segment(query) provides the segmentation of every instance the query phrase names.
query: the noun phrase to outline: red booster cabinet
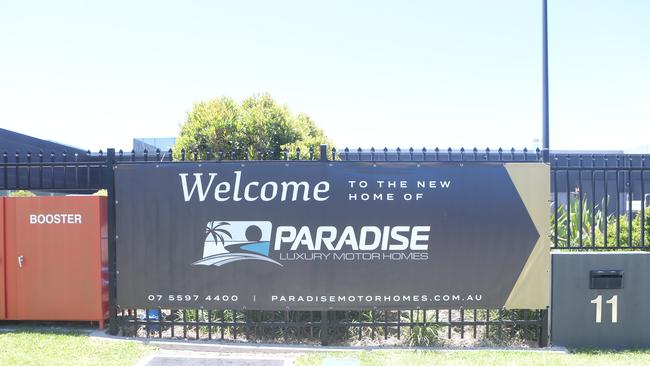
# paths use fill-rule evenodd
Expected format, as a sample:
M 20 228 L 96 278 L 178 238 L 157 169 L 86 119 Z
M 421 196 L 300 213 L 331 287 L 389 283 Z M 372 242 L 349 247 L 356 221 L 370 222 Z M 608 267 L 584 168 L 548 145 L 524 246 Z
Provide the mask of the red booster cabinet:
M 21 197 L 0 199 L 0 319 L 15 320 L 46 320 L 97 321 L 102 329 L 108 314 L 108 289 L 107 222 L 106 197 L 96 196 L 61 196 L 57 197 Z

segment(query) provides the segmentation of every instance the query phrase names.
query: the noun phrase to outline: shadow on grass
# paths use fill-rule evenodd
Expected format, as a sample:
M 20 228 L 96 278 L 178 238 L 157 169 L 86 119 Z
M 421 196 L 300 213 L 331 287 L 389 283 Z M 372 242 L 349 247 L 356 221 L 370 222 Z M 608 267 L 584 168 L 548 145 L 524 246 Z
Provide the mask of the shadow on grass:
M 27 321 L 16 322 L 10 321 L 2 321 L 0 324 L 0 334 L 4 334 L 8 333 L 17 334 L 29 333 L 32 334 L 42 334 L 61 335 L 85 337 L 89 335 L 93 331 L 98 329 L 90 326 L 88 322 L 67 322 L 63 323 L 59 322 L 55 323 L 49 322 Z
M 650 349 L 646 348 L 632 348 L 612 349 L 590 348 L 580 348 L 568 349 L 569 353 L 573 354 L 592 355 L 597 355 L 620 354 L 624 353 L 631 354 L 645 354 L 650 355 Z

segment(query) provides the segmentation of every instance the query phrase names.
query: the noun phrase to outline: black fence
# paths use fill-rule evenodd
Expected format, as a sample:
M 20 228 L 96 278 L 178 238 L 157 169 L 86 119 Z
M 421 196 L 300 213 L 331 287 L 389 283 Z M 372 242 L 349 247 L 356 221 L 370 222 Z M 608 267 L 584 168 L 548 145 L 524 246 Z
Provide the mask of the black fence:
M 552 247 L 559 249 L 586 250 L 647 250 L 650 246 L 650 219 L 647 211 L 650 204 L 650 193 L 645 189 L 650 182 L 650 168 L 646 166 L 646 159 L 645 155 L 585 156 L 562 155 L 553 157 L 551 177 L 552 195 L 552 218 L 551 229 Z
M 7 152 L 2 152 L 2 168 L 0 172 L 2 185 L 0 190 L 31 190 L 58 193 L 80 193 L 93 192 L 106 188 L 107 181 L 112 177 L 112 173 L 108 170 L 107 157 L 102 151 L 93 154 L 89 151 L 81 155 L 77 153 L 70 155 L 64 152 L 60 154 L 50 153 L 43 153 L 42 151 L 34 154 L 28 152 L 23 154 L 18 152 L 11 154 Z
M 395 340 L 415 345 L 425 345 L 452 340 L 460 343 L 469 338 L 479 344 L 511 343 L 515 341 L 546 345 L 548 340 L 548 313 L 546 309 L 505 310 L 501 309 L 438 309 L 339 311 L 254 311 L 239 309 L 121 309 L 116 305 L 115 270 L 115 205 L 109 204 L 110 333 L 144 337 L 240 340 L 252 342 L 265 341 L 329 343 L 363 341 L 369 339 Z M 371 161 L 510 162 L 538 162 L 542 160 L 541 150 L 439 149 L 330 149 L 321 145 L 320 149 L 297 150 L 195 151 L 116 152 L 110 148 L 107 153 L 63 154 L 3 153 L 0 171 L 1 191 L 28 190 L 50 194 L 89 193 L 106 188 L 110 203 L 114 201 L 113 167 L 123 162 L 149 164 L 179 161 L 261 160 Z M 550 238 L 552 248 L 576 250 L 647 250 L 650 246 L 650 222 L 646 214 L 650 198 L 645 190 L 650 174 L 643 155 L 602 155 L 551 154 Z

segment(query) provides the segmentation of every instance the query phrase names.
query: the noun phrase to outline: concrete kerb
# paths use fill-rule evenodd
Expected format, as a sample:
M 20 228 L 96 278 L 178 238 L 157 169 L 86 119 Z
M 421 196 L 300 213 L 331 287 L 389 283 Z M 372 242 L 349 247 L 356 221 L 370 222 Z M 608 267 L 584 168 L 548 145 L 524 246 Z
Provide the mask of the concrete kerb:
M 347 347 L 327 346 L 297 345 L 267 344 L 243 344 L 221 343 L 217 341 L 183 340 L 162 340 L 114 336 L 108 334 L 101 330 L 92 331 L 89 337 L 98 339 L 116 341 L 136 342 L 157 347 L 164 350 L 224 353 L 247 353 L 282 354 L 292 353 L 297 354 L 315 352 L 347 352 L 356 353 L 364 351 L 424 351 L 447 352 L 457 352 L 498 351 L 568 353 L 567 348 L 555 346 L 541 349 L 537 348 L 509 347 L 468 347 L 446 348 L 414 347 L 389 347 L 373 346 L 359 347 L 351 346 Z

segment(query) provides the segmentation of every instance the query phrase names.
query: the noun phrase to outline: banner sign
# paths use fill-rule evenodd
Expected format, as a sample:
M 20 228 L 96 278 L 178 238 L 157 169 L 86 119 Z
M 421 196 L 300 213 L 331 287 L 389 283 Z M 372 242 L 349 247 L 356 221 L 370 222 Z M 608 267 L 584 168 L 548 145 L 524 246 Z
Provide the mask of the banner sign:
M 548 166 L 536 163 L 326 162 L 261 161 L 247 162 L 120 164 L 116 167 L 117 303 L 124 308 L 221 308 L 318 310 L 375 308 L 393 309 L 438 308 L 545 308 L 548 304 L 549 281 L 548 218 L 549 179 Z

